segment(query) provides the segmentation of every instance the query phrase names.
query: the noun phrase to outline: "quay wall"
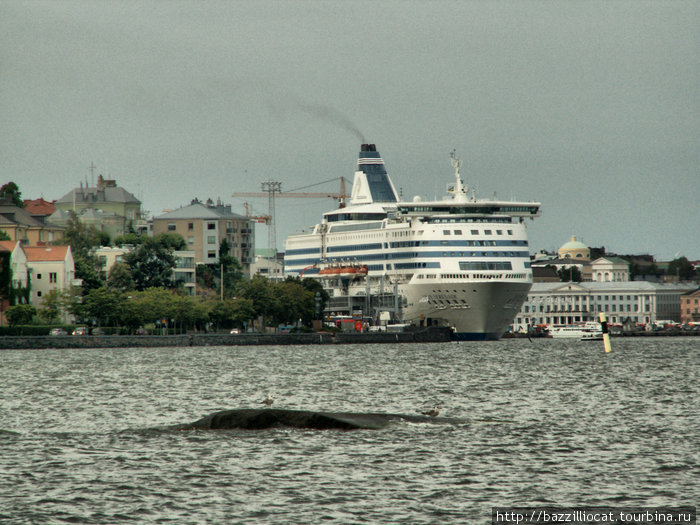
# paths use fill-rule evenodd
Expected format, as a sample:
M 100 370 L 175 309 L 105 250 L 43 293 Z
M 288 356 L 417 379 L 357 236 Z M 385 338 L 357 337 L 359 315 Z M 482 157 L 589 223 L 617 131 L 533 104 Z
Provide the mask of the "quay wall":
M 374 333 L 340 333 L 336 334 L 326 333 L 288 334 L 206 334 L 152 335 L 46 336 L 0 336 L 0 349 L 28 349 L 75 348 L 111 348 L 156 347 L 208 346 L 293 345 L 332 344 L 374 344 L 391 343 L 446 342 L 450 341 L 450 330 L 431 330 L 395 333 L 378 332 Z

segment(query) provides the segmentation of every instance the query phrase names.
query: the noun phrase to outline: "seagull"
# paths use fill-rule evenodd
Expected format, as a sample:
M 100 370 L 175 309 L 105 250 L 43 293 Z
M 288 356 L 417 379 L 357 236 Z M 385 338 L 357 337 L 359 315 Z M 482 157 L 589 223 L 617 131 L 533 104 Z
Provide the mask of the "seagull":
M 268 394 L 266 398 L 262 401 L 259 403 L 269 406 L 273 404 L 275 397 L 274 395 L 270 394 Z
M 430 410 L 422 412 L 422 414 L 431 417 L 435 417 L 439 415 L 440 410 L 440 406 L 436 404 Z

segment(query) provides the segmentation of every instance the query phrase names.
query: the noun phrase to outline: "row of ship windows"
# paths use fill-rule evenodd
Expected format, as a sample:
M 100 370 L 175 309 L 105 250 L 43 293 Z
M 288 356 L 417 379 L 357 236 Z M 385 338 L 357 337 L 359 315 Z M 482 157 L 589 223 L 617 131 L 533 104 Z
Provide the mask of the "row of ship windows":
M 451 273 L 449 274 L 421 274 L 417 276 L 417 279 L 434 279 L 438 278 L 443 279 L 458 279 L 462 280 L 467 279 L 524 279 L 528 277 L 528 274 L 524 273 L 494 274 L 480 274 L 458 273 Z M 437 292 L 434 289 L 433 292 Z
M 451 235 L 452 233 L 457 236 L 463 235 L 462 230 L 451 230 L 445 229 L 443 231 L 443 235 Z M 483 230 L 483 235 L 493 235 L 493 230 L 487 229 Z M 479 230 L 470 230 L 471 235 L 478 235 L 480 234 Z M 496 230 L 496 235 L 503 235 L 503 230 Z M 513 235 L 513 230 L 507 230 L 507 235 Z
M 526 241 L 517 241 L 514 243 L 501 243 L 497 244 L 497 241 L 463 241 L 459 242 L 449 241 L 403 241 L 405 242 L 384 243 L 383 249 L 428 246 L 498 246 L 527 246 Z M 332 253 L 362 251 L 378 250 L 382 249 L 382 243 L 374 243 L 372 244 L 362 244 L 351 246 L 348 245 L 327 247 L 327 253 Z M 297 255 L 299 252 L 290 250 L 288 255 Z M 311 253 L 319 253 L 318 249 Z M 503 252 L 511 254 L 514 252 Z
M 351 245 L 331 246 L 327 247 L 327 252 L 357 251 L 376 250 L 382 249 L 427 246 L 498 246 L 528 246 L 528 240 L 499 241 L 493 240 L 453 241 L 441 240 L 443 241 L 401 241 L 386 243 L 368 243 Z M 286 255 L 290 255 L 320 254 L 320 248 L 314 247 L 315 248 L 291 249 L 287 250 Z
M 329 257 L 326 262 L 335 263 L 349 263 L 347 262 L 360 263 L 380 260 L 405 259 L 410 258 L 423 259 L 457 257 L 506 257 L 527 259 L 523 263 L 526 268 L 530 268 L 529 256 L 529 252 L 501 252 L 497 251 L 481 252 L 429 252 L 413 252 L 381 253 L 361 255 L 359 254 L 350 258 L 336 257 Z M 287 260 L 286 265 L 311 266 L 321 263 L 317 257 L 312 259 L 303 259 Z M 490 268 L 470 268 L 473 269 L 492 269 Z M 414 264 L 426 264 L 421 261 Z M 498 269 L 506 269 L 504 268 L 495 268 Z

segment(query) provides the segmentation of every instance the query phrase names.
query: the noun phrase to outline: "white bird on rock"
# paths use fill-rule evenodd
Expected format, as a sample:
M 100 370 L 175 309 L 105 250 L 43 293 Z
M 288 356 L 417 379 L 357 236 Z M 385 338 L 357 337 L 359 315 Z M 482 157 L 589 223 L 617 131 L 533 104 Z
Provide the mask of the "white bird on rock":
M 275 399 L 275 396 L 271 394 L 268 394 L 266 398 L 262 401 L 260 403 L 268 406 L 272 405 Z

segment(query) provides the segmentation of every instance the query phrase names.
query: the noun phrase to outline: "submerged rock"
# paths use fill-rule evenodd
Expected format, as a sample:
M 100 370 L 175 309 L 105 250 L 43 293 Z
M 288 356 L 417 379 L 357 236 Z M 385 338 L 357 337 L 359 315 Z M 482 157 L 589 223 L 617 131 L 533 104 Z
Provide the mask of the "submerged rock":
M 421 422 L 435 422 L 443 419 L 429 416 L 374 413 L 342 413 L 263 408 L 264 409 L 235 409 L 216 412 L 190 424 L 175 426 L 176 430 L 247 429 L 251 430 L 281 427 L 320 429 L 339 429 L 343 430 L 364 429 L 379 429 L 384 428 L 392 422 L 398 421 Z

